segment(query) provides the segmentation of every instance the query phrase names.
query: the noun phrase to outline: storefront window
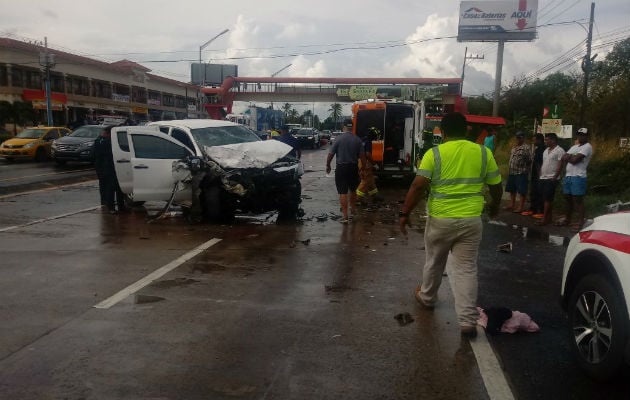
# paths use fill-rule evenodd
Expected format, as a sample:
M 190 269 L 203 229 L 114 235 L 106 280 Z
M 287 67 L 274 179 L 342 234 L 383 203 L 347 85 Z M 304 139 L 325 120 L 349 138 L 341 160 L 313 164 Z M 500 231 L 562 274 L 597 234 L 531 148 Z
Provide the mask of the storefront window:
M 62 75 L 58 74 L 51 74 L 50 79 L 52 80 L 50 81 L 51 87 L 51 91 L 56 92 L 64 92 L 64 79 Z
M 24 70 L 24 87 L 31 89 L 43 89 L 42 78 L 42 73 L 38 70 Z
M 0 86 L 8 86 L 8 75 L 7 66 L 5 65 L 0 65 Z
M 170 107 L 174 106 L 174 96 L 171 94 L 163 94 L 162 99 L 164 107 L 165 106 L 170 106 Z
M 21 68 L 12 67 L 11 76 L 12 74 L 12 86 L 15 87 L 24 87 L 24 72 Z

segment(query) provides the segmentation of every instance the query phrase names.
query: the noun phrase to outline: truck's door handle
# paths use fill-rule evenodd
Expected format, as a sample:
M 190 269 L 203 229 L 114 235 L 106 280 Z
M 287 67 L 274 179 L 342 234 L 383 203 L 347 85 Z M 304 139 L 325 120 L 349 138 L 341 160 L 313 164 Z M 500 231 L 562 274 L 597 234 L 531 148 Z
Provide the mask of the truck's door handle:
M 119 163 L 130 163 L 130 160 L 126 159 L 120 159 L 115 162 Z
M 135 168 L 133 169 L 148 169 L 149 167 L 145 165 L 138 165 L 133 167 Z

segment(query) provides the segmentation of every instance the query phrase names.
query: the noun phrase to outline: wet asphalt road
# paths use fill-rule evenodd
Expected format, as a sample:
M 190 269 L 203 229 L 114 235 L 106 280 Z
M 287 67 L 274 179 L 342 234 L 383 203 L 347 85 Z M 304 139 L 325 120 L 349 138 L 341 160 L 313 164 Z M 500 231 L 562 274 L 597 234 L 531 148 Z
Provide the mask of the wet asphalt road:
M 353 223 L 346 227 L 334 220 L 339 214 L 333 179 L 324 175 L 325 150 L 304 151 L 303 205 L 306 215 L 301 223 L 281 225 L 265 222 L 265 218 L 240 218 L 234 225 L 188 225 L 180 218 L 167 218 L 147 225 L 145 209 L 122 215 L 103 214 L 97 207 L 97 183 L 91 182 L 17 196 L 0 196 L 0 380 L 0 399 L 221 399 L 225 398 L 472 399 L 489 398 L 471 346 L 459 337 L 447 276 L 440 292 L 441 302 L 433 313 L 418 308 L 412 296 L 423 257 L 420 213 L 413 216 L 416 225 L 407 239 L 398 232 L 396 212 L 405 192 L 405 185 L 380 185 L 385 201 L 378 208 L 364 209 Z M 565 231 L 558 227 L 533 232 L 528 218 L 504 213 L 499 219 L 507 225 L 486 224 L 480 259 L 480 306 L 506 306 L 529 314 L 541 327 L 541 332 L 488 337 L 516 399 L 560 399 L 629 398 L 628 379 L 606 384 L 596 384 L 577 371 L 568 352 L 567 323 L 558 301 Z M 108 308 L 93 307 L 215 237 L 222 240 Z M 497 253 L 496 245 L 512 241 L 513 253 Z M 413 322 L 399 325 L 395 315 L 408 312 Z

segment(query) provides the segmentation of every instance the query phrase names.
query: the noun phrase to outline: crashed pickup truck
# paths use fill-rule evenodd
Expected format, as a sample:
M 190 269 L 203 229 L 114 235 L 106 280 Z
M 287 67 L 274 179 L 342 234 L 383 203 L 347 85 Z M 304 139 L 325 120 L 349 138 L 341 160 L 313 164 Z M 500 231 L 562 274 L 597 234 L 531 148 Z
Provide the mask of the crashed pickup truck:
M 117 127 L 112 130 L 112 147 L 117 177 L 121 188 L 131 202 L 136 204 L 148 201 L 166 201 L 168 205 L 177 204 L 183 207 L 184 213 L 191 223 L 204 219 L 216 222 L 228 222 L 233 219 L 236 213 L 258 213 L 277 210 L 279 220 L 294 219 L 300 211 L 301 193 L 300 177 L 303 172 L 300 161 L 290 155 L 291 147 L 276 140 L 263 141 L 247 127 L 227 121 L 191 119 L 153 122 L 146 126 Z

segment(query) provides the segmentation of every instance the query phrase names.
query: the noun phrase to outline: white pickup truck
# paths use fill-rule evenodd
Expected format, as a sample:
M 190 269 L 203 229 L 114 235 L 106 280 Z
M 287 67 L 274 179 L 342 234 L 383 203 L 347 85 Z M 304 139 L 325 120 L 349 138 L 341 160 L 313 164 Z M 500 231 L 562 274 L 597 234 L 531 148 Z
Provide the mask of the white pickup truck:
M 183 206 L 190 221 L 198 221 L 204 216 L 207 220 L 225 222 L 232 220 L 236 213 L 258 213 L 277 210 L 279 221 L 297 217 L 301 200 L 301 188 L 300 179 L 302 172 L 300 161 L 290 155 L 291 147 L 276 140 L 263 141 L 249 128 L 228 121 L 191 119 L 153 122 L 145 126 L 133 126 L 119 127 L 112 129 L 112 147 L 119 186 L 132 202 L 165 201 Z

